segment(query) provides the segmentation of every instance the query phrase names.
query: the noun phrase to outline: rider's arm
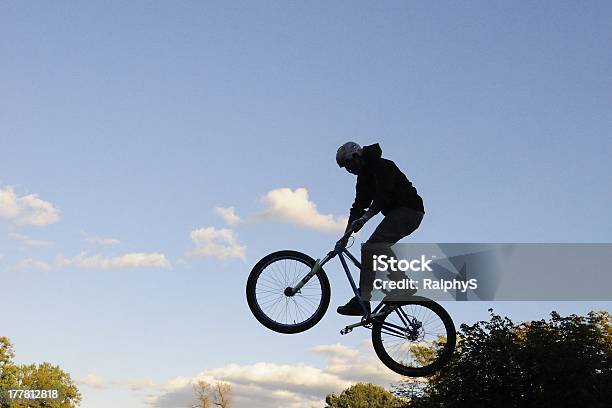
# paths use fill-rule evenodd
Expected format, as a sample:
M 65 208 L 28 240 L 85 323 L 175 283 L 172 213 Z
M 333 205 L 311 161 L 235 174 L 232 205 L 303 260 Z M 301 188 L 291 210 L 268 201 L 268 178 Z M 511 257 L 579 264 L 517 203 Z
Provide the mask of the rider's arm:
M 389 197 L 393 196 L 396 186 L 397 176 L 400 172 L 396 165 L 392 161 L 384 160 L 380 160 L 377 164 L 377 166 L 374 172 L 375 180 L 375 192 L 373 197 L 373 201 L 370 207 L 374 214 L 378 213 L 383 207 L 383 203 L 389 200 Z
M 350 210 L 350 213 L 346 231 L 348 230 L 353 221 L 363 216 L 368 208 L 371 207 L 374 196 L 375 188 L 371 180 L 366 179 L 361 176 L 357 178 L 356 189 L 356 194 L 354 202 Z

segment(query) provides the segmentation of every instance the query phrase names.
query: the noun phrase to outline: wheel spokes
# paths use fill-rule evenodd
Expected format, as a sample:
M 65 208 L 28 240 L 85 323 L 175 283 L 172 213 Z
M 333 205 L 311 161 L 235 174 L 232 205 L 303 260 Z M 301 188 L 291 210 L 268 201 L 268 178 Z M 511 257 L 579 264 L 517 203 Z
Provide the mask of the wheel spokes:
M 293 287 L 310 271 L 310 267 L 303 262 L 293 259 L 280 259 L 272 262 L 262 269 L 258 278 L 255 289 L 255 296 L 260 309 L 270 319 L 278 323 L 286 325 L 293 325 L 302 323 L 310 319 L 317 311 L 321 304 L 323 291 L 320 279 L 316 276 L 310 279 L 294 296 L 289 297 L 284 294 L 286 287 Z
M 381 328 L 381 340 L 386 353 L 396 362 L 406 367 L 417 368 L 426 366 L 432 363 L 432 359 L 444 344 L 446 340 L 446 328 L 441 317 L 426 306 L 417 304 L 399 306 L 386 316 Z

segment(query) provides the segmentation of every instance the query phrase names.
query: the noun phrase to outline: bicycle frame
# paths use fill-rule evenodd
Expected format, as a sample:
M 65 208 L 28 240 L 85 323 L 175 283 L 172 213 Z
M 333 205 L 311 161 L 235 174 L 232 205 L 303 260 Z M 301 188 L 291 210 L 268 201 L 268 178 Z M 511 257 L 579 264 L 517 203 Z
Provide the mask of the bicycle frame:
M 347 257 L 361 272 L 363 264 L 345 248 L 344 242 L 353 231 L 346 233 L 324 257 L 315 261 L 304 253 L 289 250 L 272 253 L 260 260 L 250 273 L 247 285 L 247 301 L 252 312 L 263 325 L 277 332 L 290 334 L 305 331 L 319 322 L 327 310 L 330 302 L 330 286 L 328 277 L 322 267 L 335 257 L 339 258 L 355 297 L 355 301 L 359 304 L 363 313 L 357 322 L 346 326 L 339 331 L 341 335 L 347 334 L 357 327 L 363 327 L 372 331 L 372 342 L 376 353 L 384 364 L 392 370 L 402 375 L 419 376 L 429 375 L 448 362 L 455 347 L 456 333 L 452 320 L 444 308 L 433 301 L 424 297 L 411 295 L 402 299 L 391 292 L 383 292 L 383 296 L 373 310 L 368 314 L 369 301 L 364 300 L 349 268 Z M 441 337 L 447 338 L 442 353 L 428 365 L 418 366 L 407 365 L 403 353 L 399 359 L 390 354 L 384 343 L 387 338 L 382 336 L 388 336 L 406 342 L 424 342 L 441 345 Z M 267 281 L 263 281 L 261 298 L 258 297 L 257 282 L 265 269 L 275 261 L 291 260 L 313 267 L 304 271 L 300 265 L 302 277 L 294 286 L 286 286 L 288 276 L 281 271 L 281 277 L 275 279 L 275 288 L 265 287 Z M 305 313 L 295 302 L 296 314 L 285 312 L 283 321 L 283 308 L 278 312 L 275 306 L 284 299 L 277 291 L 284 291 L 285 297 L 290 298 L 296 295 L 303 296 L 308 304 Z M 438 332 L 432 332 L 430 328 L 425 328 L 431 321 L 431 314 L 442 322 L 443 328 Z M 308 291 L 317 288 L 304 286 L 316 275 L 322 291 L 315 293 Z M 260 305 L 271 305 L 271 312 L 264 311 Z M 293 268 L 289 279 L 294 282 L 297 277 Z M 271 269 L 272 276 L 276 276 L 279 270 Z M 289 308 L 289 299 L 285 299 L 285 309 Z M 275 317 L 280 312 L 280 321 Z
M 387 310 L 381 311 L 386 303 L 381 301 L 369 314 L 366 304 L 361 295 L 350 272 L 345 256 L 361 271 L 361 263 L 340 243 L 353 232 L 349 231 L 337 242 L 333 250 L 328 253 L 323 259 L 317 259 L 310 272 L 300 281 L 293 287 L 287 287 L 285 290 L 285 296 L 293 296 L 314 276 L 319 272 L 323 265 L 336 256 L 338 256 L 353 291 L 363 311 L 363 316 L 359 322 L 344 327 L 340 332 L 343 335 L 350 333 L 354 328 L 363 326 L 367 328 L 380 317 L 384 317 L 390 312 Z M 399 308 L 395 310 L 405 327 L 402 327 L 392 323 L 387 322 L 383 322 L 382 325 L 384 332 L 390 335 L 401 338 L 406 338 L 406 336 L 417 336 L 420 327 L 420 322 L 415 322 L 414 317 L 409 316 Z
M 382 302 L 369 314 L 366 308 L 365 303 L 358 289 L 352 276 L 344 255 L 349 258 L 354 265 L 361 271 L 361 263 L 349 252 L 347 248 L 341 245 L 341 241 L 351 235 L 353 231 L 349 231 L 337 242 L 333 250 L 328 253 L 324 258 L 316 261 L 311 271 L 293 288 L 287 288 L 291 290 L 286 295 L 293 295 L 299 291 L 321 268 L 325 264 L 336 256 L 338 256 L 353 291 L 364 313 L 365 322 L 360 323 L 352 326 L 356 327 L 367 323 L 373 318 L 378 316 L 378 312 L 383 306 Z

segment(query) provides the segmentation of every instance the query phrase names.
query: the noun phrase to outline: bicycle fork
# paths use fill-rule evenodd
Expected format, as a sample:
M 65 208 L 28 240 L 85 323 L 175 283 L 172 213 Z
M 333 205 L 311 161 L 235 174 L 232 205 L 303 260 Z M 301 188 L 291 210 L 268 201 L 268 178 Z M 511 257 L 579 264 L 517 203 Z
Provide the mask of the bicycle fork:
M 309 273 L 293 287 L 287 287 L 284 292 L 285 295 L 290 297 L 293 296 L 300 291 L 303 286 L 314 276 L 319 272 L 324 264 L 331 259 L 336 254 L 332 251 L 326 255 L 323 259 L 317 259 L 314 265 Z

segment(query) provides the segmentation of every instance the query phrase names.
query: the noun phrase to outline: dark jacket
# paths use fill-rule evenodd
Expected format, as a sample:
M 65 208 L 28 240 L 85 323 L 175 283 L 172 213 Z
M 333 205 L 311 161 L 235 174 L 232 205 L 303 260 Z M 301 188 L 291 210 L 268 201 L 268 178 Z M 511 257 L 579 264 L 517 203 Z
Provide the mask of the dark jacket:
M 394 162 L 381 157 L 382 151 L 378 143 L 363 147 L 362 156 L 365 162 L 365 166 L 357 177 L 355 200 L 350 211 L 349 224 L 354 220 L 362 216 L 368 207 L 380 211 L 385 215 L 391 210 L 398 207 L 407 207 L 419 211 L 424 212 L 423 202 L 416 189 Z

